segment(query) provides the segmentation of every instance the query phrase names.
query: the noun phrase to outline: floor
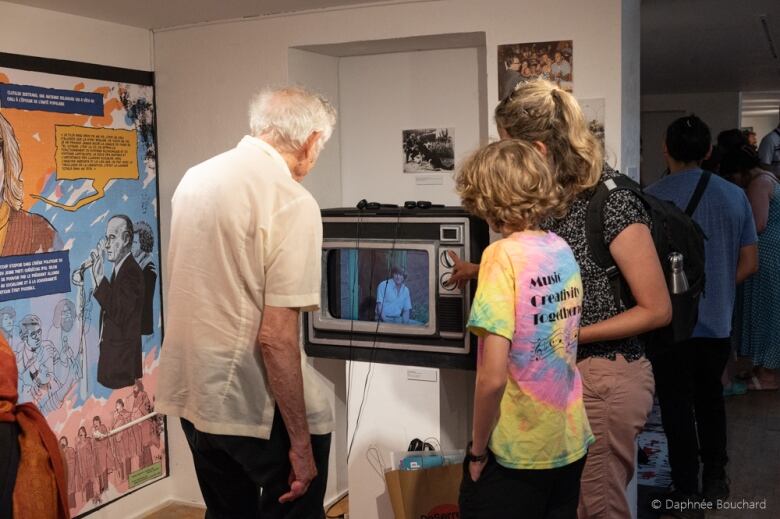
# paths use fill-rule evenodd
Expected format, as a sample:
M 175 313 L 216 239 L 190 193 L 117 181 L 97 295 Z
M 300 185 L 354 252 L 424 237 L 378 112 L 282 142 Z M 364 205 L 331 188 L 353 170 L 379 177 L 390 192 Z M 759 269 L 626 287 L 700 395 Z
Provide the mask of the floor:
M 144 516 L 144 519 L 203 519 L 205 514 L 204 509 L 183 504 L 172 504 L 162 509 Z M 327 510 L 327 518 L 336 518 L 343 517 L 343 514 L 348 513 L 349 507 L 349 501 L 348 496 L 344 496 Z
M 728 425 L 729 456 L 730 460 L 728 470 L 731 481 L 731 495 L 728 501 L 734 506 L 745 506 L 755 503 L 760 506 L 765 502 L 765 509 L 721 510 L 707 513 L 707 519 L 776 518 L 780 517 L 780 391 L 770 392 L 749 392 L 745 395 L 731 397 L 726 400 Z M 648 519 L 659 517 L 648 509 L 648 492 L 656 490 L 650 487 L 640 488 L 639 518 Z
M 706 514 L 708 519 L 780 518 L 780 391 L 767 392 L 750 392 L 746 395 L 731 397 L 726 400 L 728 422 L 730 463 L 728 468 L 731 480 L 731 491 L 730 504 L 743 506 L 752 503 L 765 503 L 765 509 L 722 510 Z M 145 519 L 203 519 L 205 510 L 178 504 L 174 504 L 146 516 Z M 650 511 L 648 494 L 656 489 L 649 487 L 640 487 L 639 519 L 655 519 L 659 516 Z M 348 509 L 348 499 L 344 499 L 329 510 L 328 517 L 338 517 Z

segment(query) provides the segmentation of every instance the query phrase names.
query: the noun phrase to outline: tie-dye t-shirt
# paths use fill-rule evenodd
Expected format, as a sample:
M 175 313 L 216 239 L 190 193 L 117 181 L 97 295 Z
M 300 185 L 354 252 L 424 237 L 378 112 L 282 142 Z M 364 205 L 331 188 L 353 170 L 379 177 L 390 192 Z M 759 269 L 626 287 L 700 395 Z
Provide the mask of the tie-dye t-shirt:
M 581 378 L 576 366 L 577 341 L 582 304 L 583 291 L 579 268 L 571 250 L 565 241 L 553 233 L 538 231 L 517 232 L 492 244 L 483 252 L 479 274 L 477 291 L 472 305 L 469 327 L 479 338 L 479 353 L 481 357 L 486 333 L 498 335 L 511 341 L 507 384 L 500 405 L 500 417 L 490 436 L 489 446 L 502 466 L 517 469 L 547 469 L 565 466 L 583 457 L 594 440 L 586 415 L 583 402 Z

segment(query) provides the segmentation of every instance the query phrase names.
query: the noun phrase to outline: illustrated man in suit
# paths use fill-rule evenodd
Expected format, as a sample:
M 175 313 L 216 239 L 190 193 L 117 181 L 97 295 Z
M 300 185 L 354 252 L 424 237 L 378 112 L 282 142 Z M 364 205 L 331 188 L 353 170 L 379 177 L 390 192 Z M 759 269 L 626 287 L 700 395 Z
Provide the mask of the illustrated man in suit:
M 142 357 L 141 326 L 144 302 L 144 277 L 141 269 L 131 253 L 134 233 L 132 221 L 126 215 L 115 215 L 108 221 L 106 235 L 99 243 L 97 248 L 91 252 L 92 268 L 95 289 L 93 295 L 101 306 L 100 325 L 100 347 L 97 380 L 106 387 L 114 389 L 132 386 L 137 378 L 142 377 Z M 110 280 L 104 276 L 103 256 L 114 265 Z
M 135 222 L 134 231 L 137 236 L 134 241 L 132 253 L 134 258 L 143 272 L 145 286 L 144 299 L 144 306 L 142 322 L 142 335 L 150 335 L 154 334 L 153 305 L 157 276 L 156 266 L 153 260 L 154 235 L 149 224 L 143 221 Z

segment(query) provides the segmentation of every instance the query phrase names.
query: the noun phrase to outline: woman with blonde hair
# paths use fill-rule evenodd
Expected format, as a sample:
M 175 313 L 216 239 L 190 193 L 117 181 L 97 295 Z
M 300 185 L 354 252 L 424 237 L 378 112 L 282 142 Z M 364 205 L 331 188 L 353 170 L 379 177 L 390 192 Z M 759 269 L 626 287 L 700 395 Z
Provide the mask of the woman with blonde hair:
M 0 113 L 0 256 L 20 255 L 59 250 L 62 245 L 55 229 L 44 216 L 25 211 L 22 207 L 23 197 L 22 161 L 18 143 L 12 126 L 4 116 Z
M 589 131 L 579 106 L 572 96 L 549 82 L 537 80 L 521 85 L 495 108 L 495 117 L 500 137 L 521 140 L 532 145 L 545 156 L 552 169 L 566 209 L 565 214 L 542 222 L 541 228 L 557 233 L 569 244 L 581 269 L 584 297 L 576 364 L 582 376 L 585 407 L 596 441 L 590 448 L 582 476 L 578 517 L 583 518 L 629 517 L 631 508 L 626 495 L 626 487 L 634 475 L 637 434 L 642 430 L 653 401 L 654 381 L 651 368 L 638 335 L 669 324 L 671 317 L 671 304 L 662 270 L 651 235 L 651 219 L 641 200 L 631 192 L 616 189 L 608 198 L 603 208 L 603 240 L 637 304 L 629 308 L 614 298 L 607 270 L 596 264 L 586 236 L 586 216 L 588 203 L 598 183 L 620 175 L 604 163 L 602 146 Z M 460 281 L 476 276 L 480 267 L 457 260 L 453 280 Z
M 504 237 L 490 245 L 482 255 L 478 287 L 467 326 L 480 338 L 474 403 L 472 441 L 469 446 L 460 495 L 460 512 L 463 519 L 504 517 L 509 510 L 521 510 L 526 518 L 576 518 L 579 483 L 588 449 L 593 440 L 582 399 L 582 383 L 576 367 L 577 344 L 583 292 L 580 271 L 570 247 L 559 236 L 538 227 L 548 216 L 561 216 L 566 211 L 566 191 L 556 181 L 544 154 L 530 143 L 508 139 L 484 147 L 467 160 L 457 178 L 457 188 L 466 210 L 488 221 L 492 229 Z

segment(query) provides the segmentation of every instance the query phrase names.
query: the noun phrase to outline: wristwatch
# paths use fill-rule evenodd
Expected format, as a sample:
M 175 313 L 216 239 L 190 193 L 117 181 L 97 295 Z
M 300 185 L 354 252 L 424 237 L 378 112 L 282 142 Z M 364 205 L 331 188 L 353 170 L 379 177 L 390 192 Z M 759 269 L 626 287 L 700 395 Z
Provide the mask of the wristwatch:
M 466 459 L 470 462 L 476 462 L 480 463 L 486 461 L 488 457 L 488 452 L 487 448 L 483 454 L 477 456 L 472 454 L 471 447 L 472 449 L 472 442 L 469 442 L 467 447 L 466 454 Z

